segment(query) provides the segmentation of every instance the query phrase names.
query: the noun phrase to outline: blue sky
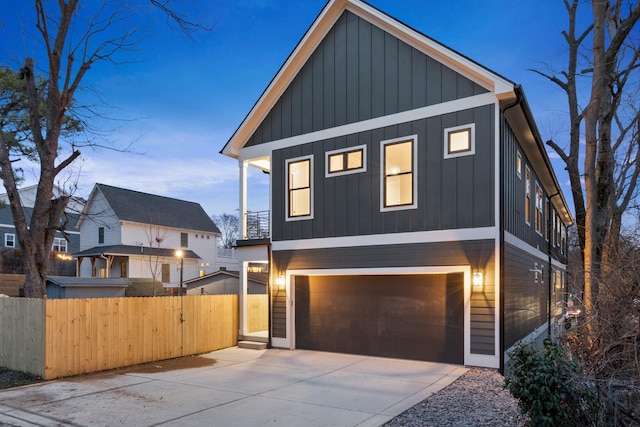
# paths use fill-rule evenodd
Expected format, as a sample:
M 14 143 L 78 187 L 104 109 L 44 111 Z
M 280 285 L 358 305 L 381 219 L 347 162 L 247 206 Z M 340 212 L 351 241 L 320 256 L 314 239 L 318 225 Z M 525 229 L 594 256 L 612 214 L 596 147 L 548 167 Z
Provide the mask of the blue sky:
M 232 213 L 238 208 L 238 162 L 218 154 L 325 4 L 325 0 L 184 0 L 194 15 L 213 25 L 213 30 L 188 39 L 168 27 L 165 19 L 158 14 L 143 17 L 127 25 L 145 27 L 145 36 L 135 53 L 128 54 L 121 65 L 102 63 L 89 71 L 84 82 L 91 89 L 79 95 L 83 102 L 99 105 L 110 120 L 95 120 L 95 125 L 103 131 L 107 142 L 123 147 L 131 145 L 131 153 L 84 149 L 82 160 L 74 165 L 70 179 L 79 179 L 78 195 L 86 196 L 96 182 L 198 202 L 209 214 Z M 560 32 L 566 27 L 566 12 L 561 0 L 493 0 L 489 1 L 455 0 L 448 2 L 425 0 L 369 0 L 372 5 L 494 71 L 523 86 L 543 138 L 554 138 L 561 142 L 567 130 L 566 98 L 556 86 L 528 69 L 562 68 L 567 52 Z M 35 32 L 31 2 L 3 2 L 0 6 L 0 64 L 18 69 L 27 55 L 38 57 L 38 46 L 31 37 Z M 250 210 L 268 209 L 267 176 L 256 172 L 250 179 Z M 564 185 L 567 181 L 562 164 L 554 162 L 559 181 Z M 33 174 L 27 173 L 25 185 L 35 182 Z M 565 197 L 571 206 L 570 193 L 565 185 Z

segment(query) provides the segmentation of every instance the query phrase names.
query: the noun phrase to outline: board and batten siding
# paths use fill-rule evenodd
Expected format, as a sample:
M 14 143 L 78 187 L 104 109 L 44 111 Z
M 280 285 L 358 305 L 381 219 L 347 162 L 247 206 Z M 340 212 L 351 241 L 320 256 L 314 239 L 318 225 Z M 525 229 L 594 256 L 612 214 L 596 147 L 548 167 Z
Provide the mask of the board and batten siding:
M 465 241 L 369 246 L 273 251 L 273 271 L 316 269 L 334 270 L 361 268 L 378 268 L 470 265 L 471 270 L 480 269 L 484 271 L 484 285 L 482 291 L 472 290 L 470 303 L 471 341 L 471 352 L 475 354 L 494 355 L 495 343 L 496 302 L 494 277 L 495 265 L 495 242 L 491 240 L 473 240 Z M 272 305 L 272 337 L 286 338 L 286 295 L 284 290 L 277 290 L 273 296 Z
M 494 130 L 493 126 L 494 108 L 492 104 L 462 111 L 305 144 L 274 151 L 272 155 L 272 241 L 437 230 L 494 226 L 494 200 L 496 196 L 494 181 Z M 380 212 L 380 141 L 417 134 L 417 209 Z M 313 188 L 314 206 L 313 219 L 286 222 L 286 193 L 285 160 L 313 154 Z M 366 145 L 366 172 L 325 178 L 325 152 L 359 145 Z M 475 155 L 444 159 L 444 128 L 475 123 Z
M 548 262 L 510 244 L 505 242 L 504 257 L 504 312 L 503 316 L 504 326 L 504 343 L 503 348 L 507 349 L 514 345 L 517 341 L 525 337 L 547 322 L 548 318 L 549 268 Z M 542 266 L 544 272 L 536 283 L 532 270 L 537 262 L 538 267 Z
M 345 11 L 296 76 L 245 146 L 250 146 L 330 128 L 488 92 L 487 90 L 349 11 Z

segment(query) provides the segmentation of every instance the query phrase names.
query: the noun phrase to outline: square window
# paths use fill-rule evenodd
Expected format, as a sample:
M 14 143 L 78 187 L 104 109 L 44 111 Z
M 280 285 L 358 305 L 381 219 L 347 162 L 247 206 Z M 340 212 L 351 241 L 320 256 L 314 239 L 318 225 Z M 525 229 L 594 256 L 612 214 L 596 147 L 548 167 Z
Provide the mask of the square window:
M 452 158 L 475 154 L 475 123 L 464 125 L 444 129 L 444 158 Z
M 337 176 L 354 173 L 365 172 L 366 168 L 364 161 L 366 154 L 366 145 L 337 150 L 330 151 L 326 153 L 326 164 L 325 177 Z
M 287 191 L 286 196 L 287 220 L 309 219 L 312 218 L 312 185 L 313 181 L 312 176 L 312 156 L 302 158 L 287 160 L 286 164 L 287 176 Z
M 381 142 L 381 211 L 416 208 L 416 182 L 417 173 L 416 166 L 416 142 L 417 136 L 414 135 L 408 138 L 401 138 Z

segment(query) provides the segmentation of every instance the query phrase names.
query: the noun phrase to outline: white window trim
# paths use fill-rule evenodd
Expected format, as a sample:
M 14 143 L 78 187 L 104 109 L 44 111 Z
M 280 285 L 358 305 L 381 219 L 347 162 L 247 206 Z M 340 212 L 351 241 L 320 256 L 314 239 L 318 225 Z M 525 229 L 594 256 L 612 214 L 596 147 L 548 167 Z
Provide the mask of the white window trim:
M 475 123 L 467 124 L 453 127 L 445 128 L 444 131 L 444 159 L 473 155 L 475 154 Z M 452 153 L 449 152 L 449 134 L 456 131 L 470 129 L 470 145 L 469 150 L 456 152 Z
M 287 222 L 291 221 L 308 220 L 314 218 L 314 159 L 313 155 L 309 155 L 288 159 L 285 162 L 285 171 L 284 175 L 285 183 L 285 218 Z M 310 186 L 310 215 L 290 217 L 289 214 L 289 164 L 295 162 L 306 160 L 306 159 L 310 159 L 310 168 L 309 172 Z
M 361 145 L 357 146 L 351 147 L 329 151 L 325 153 L 325 178 L 333 177 L 364 172 L 368 171 L 367 170 L 367 145 Z M 345 170 L 338 172 L 329 172 L 329 156 L 341 153 L 358 151 L 362 149 L 362 167 L 357 169 Z
M 14 248 L 16 248 L 16 243 L 15 234 L 10 233 L 6 233 L 5 236 L 5 247 Z M 13 240 L 13 244 L 12 246 L 8 246 L 7 241 L 8 243 L 8 237 L 11 236 L 12 236 Z
M 522 163 L 523 165 L 522 159 L 522 155 L 519 150 L 518 152 L 517 150 L 516 163 L 516 173 L 518 178 L 521 179 L 522 179 Z
M 417 134 L 380 141 L 380 211 L 382 212 L 417 209 L 418 205 L 417 200 L 417 178 L 418 174 L 417 163 Z M 412 173 L 413 192 L 412 197 L 413 203 L 410 205 L 406 205 L 385 207 L 384 200 L 385 171 L 384 152 L 386 145 L 402 142 L 406 142 L 407 141 L 412 141 L 413 156 Z

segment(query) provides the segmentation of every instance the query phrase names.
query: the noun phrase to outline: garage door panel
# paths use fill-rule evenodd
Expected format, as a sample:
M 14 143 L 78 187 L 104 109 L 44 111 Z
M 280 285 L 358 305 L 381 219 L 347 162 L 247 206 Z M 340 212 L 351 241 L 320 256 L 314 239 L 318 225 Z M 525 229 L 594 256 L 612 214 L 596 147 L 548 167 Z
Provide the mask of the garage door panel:
M 450 275 L 429 275 L 347 276 L 329 276 L 295 277 L 296 326 L 296 347 L 308 349 L 456 363 L 463 363 L 463 285 L 462 274 Z

